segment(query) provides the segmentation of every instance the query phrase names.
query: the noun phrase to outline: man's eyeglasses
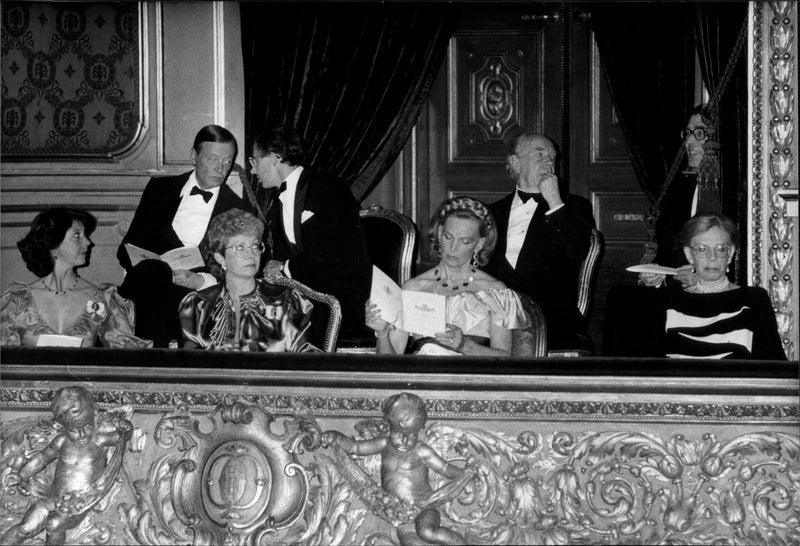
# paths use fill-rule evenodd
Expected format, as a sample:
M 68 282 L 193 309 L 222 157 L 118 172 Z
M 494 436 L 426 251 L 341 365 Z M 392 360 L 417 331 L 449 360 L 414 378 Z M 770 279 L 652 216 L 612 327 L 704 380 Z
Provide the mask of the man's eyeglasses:
M 686 140 L 691 134 L 697 140 L 702 140 L 706 139 L 709 135 L 708 131 L 704 128 L 698 128 L 694 129 L 683 129 L 681 132 L 681 140 Z
M 699 245 L 691 248 L 692 253 L 697 257 L 708 258 L 712 253 L 716 256 L 727 257 L 732 251 L 732 246 L 728 245 L 718 245 L 714 247 L 710 247 L 705 245 Z
M 225 247 L 225 249 L 233 249 L 234 256 L 241 258 L 246 257 L 250 253 L 257 255 L 263 253 L 265 247 L 263 243 L 256 243 L 258 244 L 246 245 L 241 244 L 237 245 L 233 245 Z

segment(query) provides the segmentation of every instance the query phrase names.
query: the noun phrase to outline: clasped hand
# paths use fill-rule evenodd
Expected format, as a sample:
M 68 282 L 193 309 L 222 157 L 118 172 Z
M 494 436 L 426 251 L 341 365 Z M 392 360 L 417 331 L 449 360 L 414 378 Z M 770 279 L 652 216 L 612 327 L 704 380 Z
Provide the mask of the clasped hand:
M 451 324 L 446 324 L 446 328 L 445 332 L 438 333 L 433 337 L 438 343 L 455 351 L 460 352 L 463 348 L 463 343 L 464 339 L 463 332 L 458 326 Z
M 283 275 L 284 262 L 278 261 L 279 260 L 270 259 L 265 266 L 263 271 L 264 277 L 268 279 Z
M 203 285 L 203 279 L 200 274 L 184 269 L 173 270 L 173 283 L 180 286 L 194 290 L 200 289 Z
M 558 179 L 553 173 L 547 173 L 542 175 L 541 175 L 539 188 L 543 197 L 547 202 L 551 210 L 563 204 L 560 193 Z
M 365 325 L 375 331 L 377 337 L 381 338 L 385 338 L 388 334 L 391 325 L 385 320 L 380 317 L 380 312 L 377 305 L 368 300 L 365 305 Z
M 677 269 L 678 273 L 676 274 L 676 278 L 681 284 L 683 288 L 694 286 L 698 283 L 698 277 L 695 268 L 691 265 L 685 265 Z M 648 273 L 640 273 L 639 278 L 641 285 L 652 287 L 659 286 L 664 283 L 666 276 L 662 274 Z

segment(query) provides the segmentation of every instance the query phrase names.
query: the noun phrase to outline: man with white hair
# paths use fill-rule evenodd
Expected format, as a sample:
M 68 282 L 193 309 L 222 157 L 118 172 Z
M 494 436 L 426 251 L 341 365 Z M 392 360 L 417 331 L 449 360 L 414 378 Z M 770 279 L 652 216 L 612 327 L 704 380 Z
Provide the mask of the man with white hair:
M 553 142 L 545 135 L 526 133 L 512 140 L 507 161 L 507 169 L 515 183 L 515 191 L 489 206 L 497 222 L 498 242 L 486 271 L 514 290 L 528 295 L 540 305 L 547 321 L 549 348 L 575 348 L 576 334 L 586 334 L 586 323 L 577 308 L 578 276 L 581 264 L 588 253 L 594 221 L 589 200 L 569 193 L 562 197 L 555 171 L 556 150 Z

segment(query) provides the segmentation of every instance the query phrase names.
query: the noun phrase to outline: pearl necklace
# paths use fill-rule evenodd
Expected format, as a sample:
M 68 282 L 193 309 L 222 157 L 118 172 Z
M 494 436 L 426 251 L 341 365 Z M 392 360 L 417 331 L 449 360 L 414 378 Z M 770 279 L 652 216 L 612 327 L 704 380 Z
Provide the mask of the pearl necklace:
M 704 285 L 698 279 L 698 283 L 694 287 L 698 292 L 703 293 L 715 293 L 724 291 L 728 287 L 730 283 L 727 277 L 723 277 L 721 280 L 714 283 Z
M 476 271 L 472 266 L 470 269 L 470 275 L 467 281 L 463 281 L 461 286 L 449 279 L 446 275 L 444 276 L 440 275 L 439 268 L 440 267 L 436 267 L 434 274 L 437 282 L 441 283 L 441 287 L 447 288 L 451 285 L 448 283 L 452 283 L 452 290 L 456 291 L 463 287 L 467 287 L 474 279 L 474 275 Z M 444 282 L 441 282 L 443 279 L 446 281 Z
M 76 288 L 80 277 L 76 273 L 74 281 L 71 287 L 65 290 L 58 290 L 51 287 L 45 283 L 44 278 L 40 279 L 44 287 L 50 292 L 58 296 L 66 295 L 69 291 L 70 292 Z

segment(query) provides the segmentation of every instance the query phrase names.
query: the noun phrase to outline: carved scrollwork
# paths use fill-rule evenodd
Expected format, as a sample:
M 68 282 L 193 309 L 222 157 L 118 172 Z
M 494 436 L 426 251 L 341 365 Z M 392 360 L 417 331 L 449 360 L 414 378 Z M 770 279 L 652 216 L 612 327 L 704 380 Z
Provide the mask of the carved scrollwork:
M 474 419 L 514 417 L 515 419 L 534 420 L 550 418 L 555 415 L 565 419 L 592 421 L 622 418 L 635 421 L 664 421 L 689 422 L 710 418 L 727 422 L 741 421 L 771 423 L 787 422 L 796 423 L 800 417 L 800 406 L 796 403 L 786 404 L 764 403 L 735 403 L 644 402 L 638 401 L 620 402 L 521 400 L 466 400 L 443 398 L 429 401 L 429 411 L 432 416 L 470 417 Z M 249 404 L 256 405 L 274 413 L 293 414 L 300 405 L 317 415 L 335 415 L 340 412 L 351 413 L 373 413 L 380 409 L 380 399 L 368 396 L 338 396 L 334 394 L 324 397 L 289 396 L 281 394 L 254 395 L 242 394 L 239 398 Z M 110 405 L 131 404 L 159 408 L 169 404 L 198 411 L 230 403 L 228 395 L 215 392 L 159 392 L 130 390 L 126 391 L 101 391 L 97 393 L 98 400 Z M 4 407 L 21 408 L 45 407 L 41 401 L 53 396 L 49 389 L 15 387 L 0 389 L 0 404 Z M 174 434 L 167 428 L 155 431 L 160 435 Z M 314 443 L 313 432 L 302 440 Z
M 98 412 L 92 394 L 84 388 L 73 386 L 57 390 L 51 400 L 52 419 L 41 420 L 30 418 L 4 423 L 0 429 L 3 445 L 0 463 L 0 527 L 2 531 L 0 544 L 18 544 L 37 539 L 44 532 L 46 544 L 83 543 L 109 543 L 113 535 L 113 529 L 101 521 L 96 521 L 95 515 L 108 509 L 120 490 L 120 475 L 128 446 L 134 432 L 131 422 L 133 411 L 129 405 Z
M 771 213 L 768 219 L 768 231 L 770 242 L 767 252 L 770 274 L 767 287 L 775 309 L 778 327 L 788 359 L 794 358 L 796 351 L 796 318 L 792 310 L 792 301 L 796 287 L 792 268 L 793 248 L 798 242 L 792 242 L 793 220 L 787 212 L 787 203 L 778 195 L 781 189 L 789 187 L 791 179 L 796 178 L 797 168 L 795 164 L 796 146 L 795 142 L 796 92 L 793 76 L 793 68 L 796 64 L 795 50 L 796 14 L 797 7 L 795 2 L 769 2 L 772 17 L 770 28 L 770 54 L 769 58 L 771 83 L 769 97 L 769 173 L 771 181 L 767 189 Z
M 273 416 L 261 408 L 240 402 L 221 404 L 201 420 L 184 411 L 164 415 L 155 427 L 154 438 L 158 446 L 171 451 L 152 462 L 146 479 L 134 481 L 137 501 L 135 505 L 120 505 L 119 510 L 128 538 L 142 544 L 180 543 L 185 542 L 204 543 L 259 544 L 275 540 L 293 541 L 285 532 L 304 514 L 309 492 L 309 475 L 285 446 L 313 446 L 313 425 L 300 418 L 285 426 L 282 435 L 272 431 Z
M 159 417 L 144 412 L 136 417 L 149 426 L 131 430 L 132 408 L 112 408 L 96 415 L 95 430 L 108 444 L 90 486 L 77 495 L 53 497 L 51 488 L 68 480 L 52 464 L 21 482 L 11 474 L 29 475 L 21 469 L 65 432 L 48 416 L 11 420 L 2 424 L 3 457 L 0 461 L 0 527 L 12 530 L 38 498 L 83 514 L 68 530 L 67 543 L 196 544 L 348 543 L 403 544 L 415 534 L 439 532 L 474 544 L 581 543 L 625 543 L 792 544 L 800 542 L 800 435 L 775 429 L 741 434 L 741 426 L 720 426 L 720 433 L 658 435 L 659 428 L 639 433 L 605 422 L 606 431 L 581 431 L 577 421 L 560 430 L 558 422 L 511 419 L 499 428 L 479 419 L 436 422 L 418 417 L 402 427 L 389 422 L 386 402 L 365 398 L 360 405 L 384 408 L 384 419 L 366 419 L 353 424 L 353 437 L 331 429 L 323 432 L 309 406 L 300 403 L 277 419 L 263 407 L 229 400 L 210 411 L 192 412 L 182 405 Z M 460 400 L 456 406 L 479 411 L 484 402 Z M 439 400 L 431 400 L 431 412 L 453 408 Z M 41 536 L 28 534 L 20 541 L 39 541 Z M 776 427 L 793 431 L 784 421 Z
M 518 111 L 521 106 L 518 94 L 521 78 L 520 69 L 516 69 L 508 65 L 502 55 L 490 55 L 485 58 L 483 65 L 472 74 L 470 83 L 472 107 L 470 111 L 470 123 L 478 127 L 486 140 L 502 140 L 507 131 L 521 119 Z
M 780 540 L 790 543 L 800 540 L 800 438 L 795 435 L 776 433 L 745 434 L 721 443 L 713 433 L 690 439 L 677 435 L 665 440 L 650 434 L 612 431 L 577 435 L 561 432 L 544 435 L 527 430 L 514 437 L 501 433 L 453 427 L 432 423 L 420 435 L 420 440 L 451 462 L 461 461 L 478 470 L 457 497 L 442 506 L 442 522 L 473 544 L 550 543 L 688 543 L 749 544 Z M 382 531 L 376 521 L 368 519 L 363 526 L 371 531 L 366 542 L 393 536 L 390 529 Z M 317 454 L 316 464 L 320 470 L 333 463 L 339 469 L 342 462 Z M 374 456 L 354 459 L 368 469 L 375 466 Z M 446 479 L 432 473 L 432 487 L 439 488 Z M 353 487 L 342 477 L 335 487 L 347 489 Z M 333 480 L 338 472 L 331 468 L 323 474 Z

